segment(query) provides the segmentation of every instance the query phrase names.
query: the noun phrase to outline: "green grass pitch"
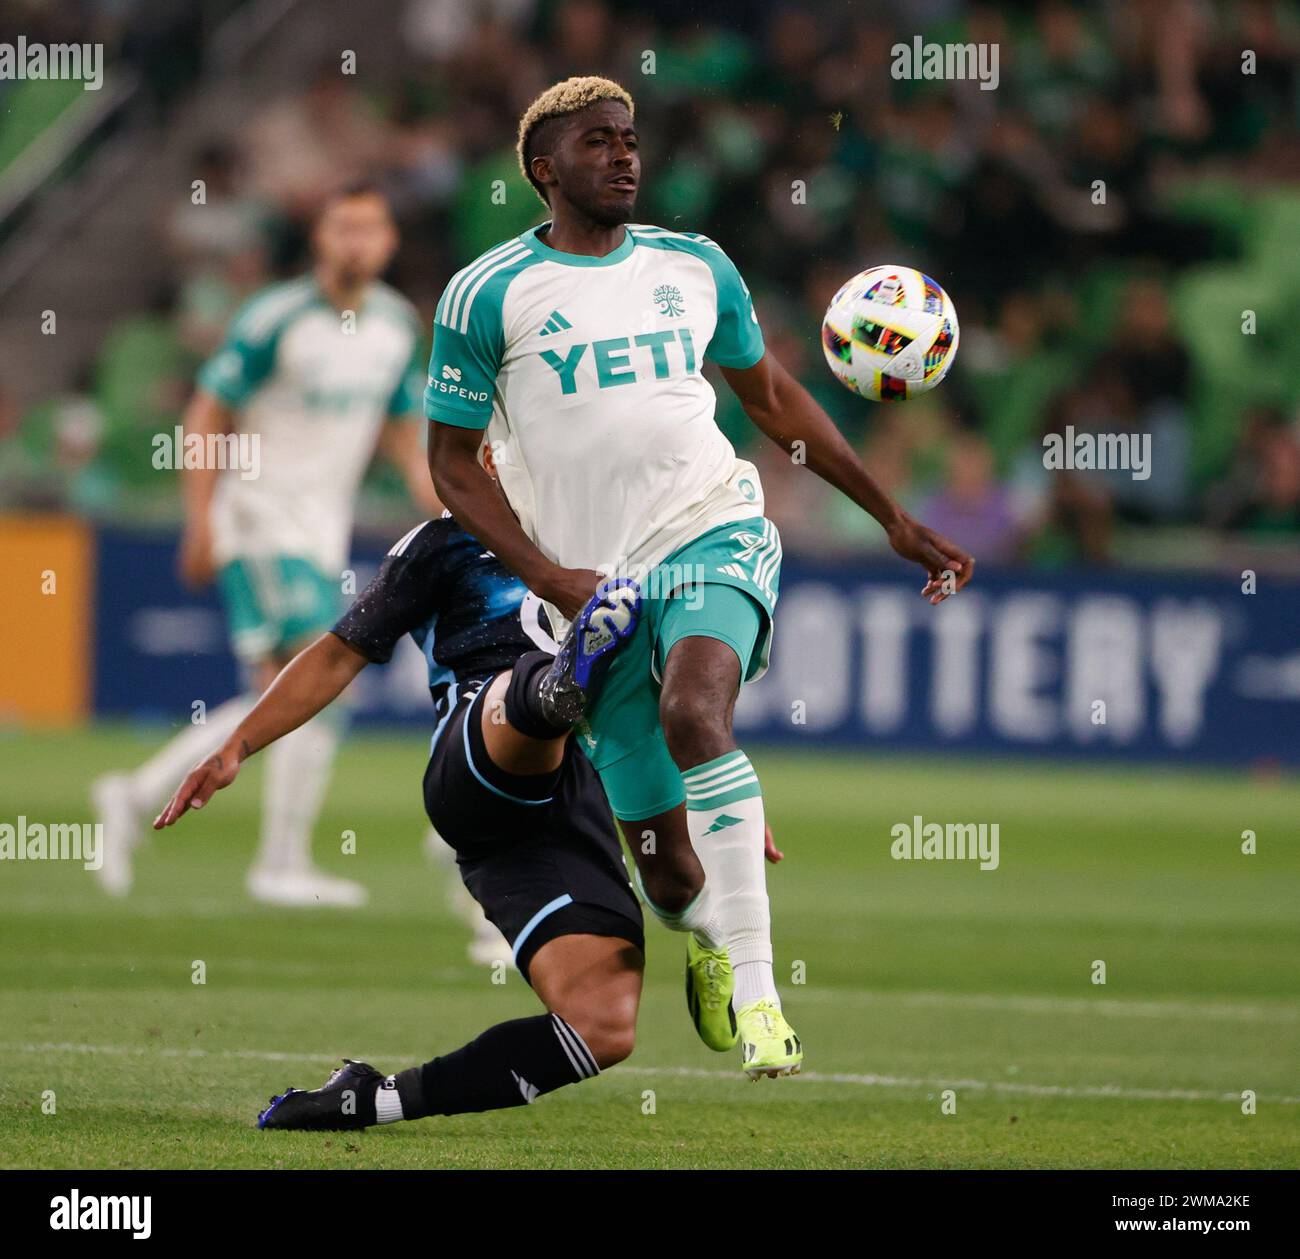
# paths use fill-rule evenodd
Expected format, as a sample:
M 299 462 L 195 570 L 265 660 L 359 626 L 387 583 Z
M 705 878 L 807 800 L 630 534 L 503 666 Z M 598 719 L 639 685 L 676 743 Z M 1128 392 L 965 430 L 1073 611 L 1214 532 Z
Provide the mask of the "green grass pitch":
M 418 786 L 426 742 L 418 735 L 354 737 L 343 749 L 316 840 L 321 864 L 364 881 L 373 899 L 362 913 L 272 911 L 246 901 L 241 882 L 256 834 L 259 766 L 199 815 L 148 844 L 131 899 L 110 903 L 79 865 L 0 862 L 0 1165 L 7 1167 L 794 1167 L 1295 1167 L 1300 1159 L 1300 919 L 1299 786 L 1236 775 L 756 752 L 773 826 L 788 861 L 770 871 L 778 976 L 807 1053 L 802 1077 L 748 1084 L 732 1055 L 712 1054 L 696 1041 L 683 1006 L 680 941 L 650 925 L 647 985 L 634 1057 L 600 1078 L 508 1112 L 440 1119 L 345 1136 L 256 1132 L 252 1120 L 269 1095 L 291 1084 L 314 1088 L 345 1053 L 393 1071 L 456 1047 L 488 1025 L 539 1008 L 515 972 L 503 986 L 465 959 L 463 929 L 447 908 L 444 873 L 426 867 Z M 86 785 L 95 772 L 134 764 L 156 745 L 158 733 L 112 725 L 77 734 L 6 736 L 0 744 L 0 821 L 89 821 Z M 999 822 L 1001 868 L 891 860 L 890 827 L 919 813 L 927 820 Z M 1245 829 L 1258 834 L 1258 855 L 1240 853 Z M 356 856 L 338 851 L 344 830 L 356 832 Z M 1106 962 L 1106 986 L 1092 983 L 1093 961 Z M 193 961 L 205 962 L 207 984 L 191 983 Z M 1255 1092 L 1257 1114 L 1243 1114 L 1244 1091 Z

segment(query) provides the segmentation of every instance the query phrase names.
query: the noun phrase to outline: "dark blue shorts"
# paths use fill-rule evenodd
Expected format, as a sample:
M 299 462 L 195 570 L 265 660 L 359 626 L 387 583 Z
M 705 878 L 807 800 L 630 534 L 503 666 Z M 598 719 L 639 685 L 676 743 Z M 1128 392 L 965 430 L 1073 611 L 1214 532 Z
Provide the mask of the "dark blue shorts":
M 644 932 L 640 906 L 630 885 L 615 824 L 597 774 L 588 759 L 569 741 L 561 767 L 554 774 L 520 777 L 504 773 L 489 761 L 478 722 L 487 684 L 463 698 L 441 728 L 424 777 L 425 810 L 440 836 L 454 849 L 465 886 L 511 944 L 516 964 L 527 979 L 529 962 L 541 945 L 564 934 L 591 934 L 624 938 L 643 950 Z

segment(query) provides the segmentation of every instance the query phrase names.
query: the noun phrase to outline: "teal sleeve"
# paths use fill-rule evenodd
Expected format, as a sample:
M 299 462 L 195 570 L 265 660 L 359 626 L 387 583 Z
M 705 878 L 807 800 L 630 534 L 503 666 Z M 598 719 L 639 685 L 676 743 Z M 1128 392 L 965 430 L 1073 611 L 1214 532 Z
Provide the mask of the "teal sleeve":
M 717 290 L 717 324 L 704 356 L 723 367 L 743 369 L 755 365 L 764 355 L 764 341 L 748 289 L 734 264 L 721 249 L 709 248 L 703 254 L 713 272 Z
M 230 406 L 242 406 L 272 373 L 275 357 L 275 337 L 263 341 L 247 339 L 237 333 L 237 320 L 224 344 L 203 364 L 198 373 L 197 380 L 199 387 Z
M 387 414 L 391 416 L 407 416 L 419 412 L 421 397 L 424 360 L 422 339 L 417 335 L 413 339 L 411 356 L 398 381 L 388 405 Z
M 452 323 L 436 320 L 424 398 L 424 413 L 428 419 L 461 427 L 476 429 L 486 428 L 492 415 L 492 397 L 503 354 L 503 335 L 500 299 L 485 291 L 475 300 L 468 314 Z M 452 306 L 445 294 L 439 310 Z M 449 309 L 447 317 L 454 320 L 455 313 Z

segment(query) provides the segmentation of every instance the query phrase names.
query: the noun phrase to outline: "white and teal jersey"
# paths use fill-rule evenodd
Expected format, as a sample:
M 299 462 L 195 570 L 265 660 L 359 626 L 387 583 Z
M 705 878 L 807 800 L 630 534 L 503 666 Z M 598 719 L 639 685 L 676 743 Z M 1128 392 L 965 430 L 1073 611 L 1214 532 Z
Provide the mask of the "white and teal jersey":
M 565 567 L 598 568 L 608 564 L 633 577 L 718 524 L 763 515 L 763 495 L 757 471 L 737 455 L 715 423 L 715 393 L 701 372 L 705 357 L 725 367 L 747 368 L 763 357 L 763 339 L 746 287 L 733 263 L 715 243 L 700 235 L 631 223 L 620 246 L 600 259 L 555 251 L 538 238 L 548 224 L 494 247 L 451 279 L 438 305 L 424 409 L 430 420 L 488 431 L 502 486 L 523 527 L 542 552 Z
M 300 556 L 309 559 L 326 572 L 338 573 L 346 564 L 352 526 L 353 501 L 387 416 L 418 412 L 422 340 L 418 315 L 409 302 L 385 283 L 372 283 L 351 322 L 334 308 L 311 276 L 268 287 L 253 297 L 233 319 L 225 343 L 199 371 L 198 386 L 239 411 L 238 430 L 259 435 L 258 476 L 245 479 L 238 470 L 222 471 L 214 496 L 211 522 L 218 564 L 242 557 Z

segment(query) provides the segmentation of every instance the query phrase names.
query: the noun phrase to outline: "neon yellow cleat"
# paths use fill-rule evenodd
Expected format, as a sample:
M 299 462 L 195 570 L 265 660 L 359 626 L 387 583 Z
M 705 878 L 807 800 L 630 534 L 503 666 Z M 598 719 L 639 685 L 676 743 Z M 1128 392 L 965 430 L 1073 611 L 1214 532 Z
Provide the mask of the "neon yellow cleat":
M 732 1049 L 738 1038 L 737 1022 L 731 1003 L 734 986 L 734 976 L 727 951 L 710 949 L 698 942 L 691 933 L 687 938 L 686 992 L 688 1009 L 700 1039 L 711 1049 L 720 1052 Z
M 780 1009 L 771 1000 L 763 999 L 742 1007 L 736 1014 L 742 1048 L 742 1067 L 753 1082 L 763 1075 L 773 1078 L 800 1072 L 803 1056 L 800 1039 L 789 1025 Z

